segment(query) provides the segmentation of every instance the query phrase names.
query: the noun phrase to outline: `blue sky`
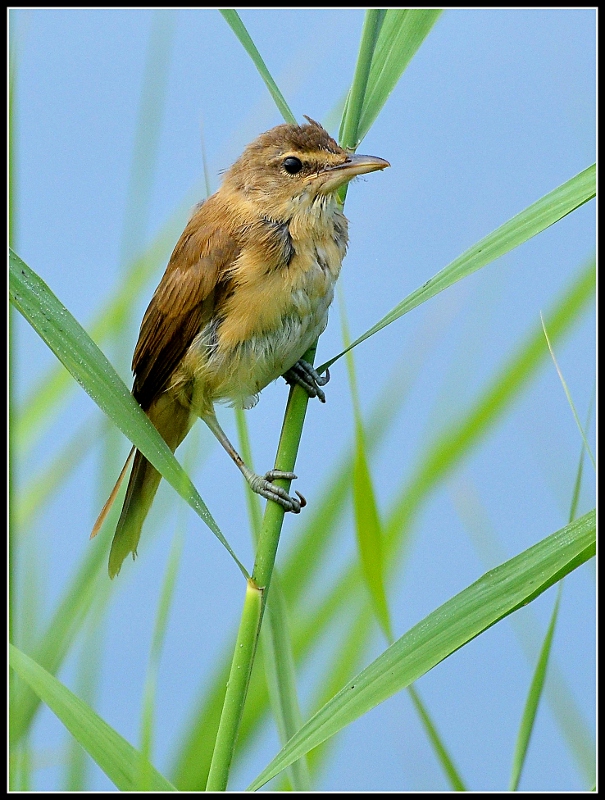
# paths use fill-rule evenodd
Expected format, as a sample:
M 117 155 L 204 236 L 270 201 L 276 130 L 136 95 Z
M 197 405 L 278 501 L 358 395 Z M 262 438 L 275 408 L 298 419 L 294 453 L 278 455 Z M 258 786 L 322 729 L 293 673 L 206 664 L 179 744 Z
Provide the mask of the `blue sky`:
M 164 264 L 193 204 L 204 196 L 203 149 L 212 191 L 247 142 L 282 120 L 251 62 L 218 11 L 210 9 L 146 10 L 33 9 L 11 13 L 11 43 L 16 53 L 16 250 L 86 328 L 118 287 L 127 261 L 146 247 L 172 218 Z M 341 280 L 351 334 L 356 336 L 479 239 L 595 160 L 595 9 L 447 10 L 417 53 L 358 151 L 389 159 L 392 168 L 353 183 L 346 198 L 351 240 Z M 369 414 L 397 364 L 415 376 L 396 380 L 397 397 L 406 393 L 392 431 L 372 463 L 377 495 L 383 515 L 428 442 L 480 393 L 594 253 L 594 203 L 589 203 L 551 228 L 385 329 L 354 351 L 364 413 Z M 566 524 L 581 440 L 552 364 L 547 364 L 451 480 L 422 509 L 403 571 L 389 595 L 397 636 L 496 563 L 482 561 L 465 521 L 464 506 L 475 498 L 497 540 L 506 559 Z M 243 594 L 230 559 L 190 512 L 178 511 L 168 488 L 163 486 L 156 505 L 166 511 L 163 531 L 141 546 L 138 560 L 123 569 L 104 629 L 103 663 L 96 709 L 129 740 L 137 744 L 140 695 L 157 599 L 177 517 L 186 525 L 185 550 L 160 679 L 155 764 L 165 769 L 205 672 L 230 641 Z M 495 627 L 425 676 L 418 685 L 471 789 L 503 789 L 531 670 L 507 621 Z M 362 10 L 245 10 L 241 17 L 296 116 L 308 115 L 327 124 L 352 77 L 363 17 Z M 402 692 L 350 727 L 339 739 L 317 787 L 326 790 L 429 790 L 446 786 L 406 695 Z M 45 613 L 49 613 L 89 544 L 88 533 L 129 444 L 114 435 L 113 464 L 101 467 L 102 446 L 94 447 L 34 523 L 31 535 L 48 569 L 42 580 Z M 555 657 L 590 728 L 594 725 L 594 581 L 588 564 L 566 579 Z M 311 504 L 354 431 L 345 360 L 333 367 L 326 406 L 310 403 L 297 469 L 297 486 Z M 195 428 L 201 450 L 190 473 L 226 536 L 247 564 L 251 559 L 243 486 L 232 496 L 234 467 L 200 424 Z M 586 788 L 546 705 L 540 713 L 522 788 L 546 790 Z M 585 313 L 556 351 L 582 420 L 593 392 L 595 359 L 594 310 Z M 78 387 L 66 406 L 18 469 L 23 483 L 78 431 L 98 423 L 102 414 Z M 287 392 L 281 380 L 264 391 L 258 406 L 247 414 L 257 470 L 271 467 Z M 54 357 L 23 319 L 16 320 L 16 397 L 26 398 L 54 362 Z M 160 109 L 152 160 L 140 162 L 141 178 L 131 184 L 134 155 L 146 152 L 137 125 L 149 42 L 156 40 L 152 102 Z M 164 267 L 160 265 L 134 306 L 121 342 L 103 347 L 130 386 L 129 364 L 142 314 Z M 234 777 L 234 788 L 245 786 L 277 750 L 277 736 L 269 726 L 257 750 Z M 44 748 L 61 747 L 64 729 L 47 711 L 38 721 L 35 740 Z M 321 362 L 343 349 L 337 303 L 317 354 Z M 356 546 L 350 515 L 324 568 L 326 575 Z M 301 676 L 304 703 L 324 665 L 319 652 Z M 544 632 L 554 600 L 553 589 L 531 606 Z M 58 789 L 61 768 L 38 769 L 36 789 Z M 588 467 L 579 512 L 594 506 L 594 476 Z M 281 546 L 286 553 L 301 521 L 287 518 Z M 384 648 L 377 632 L 364 663 Z M 93 789 L 112 788 L 95 769 Z M 219 417 L 234 434 L 232 415 L 225 408 Z M 59 676 L 70 686 L 73 662 Z

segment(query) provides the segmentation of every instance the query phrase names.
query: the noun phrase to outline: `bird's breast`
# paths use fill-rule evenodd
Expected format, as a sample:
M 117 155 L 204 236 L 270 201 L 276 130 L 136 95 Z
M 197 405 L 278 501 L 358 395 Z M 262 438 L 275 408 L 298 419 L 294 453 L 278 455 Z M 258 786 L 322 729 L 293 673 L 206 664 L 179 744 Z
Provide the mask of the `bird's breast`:
M 231 272 L 231 290 L 216 309 L 212 319 L 194 340 L 183 365 L 196 384 L 196 392 L 205 402 L 224 399 L 238 406 L 251 407 L 262 389 L 289 369 L 316 340 L 326 326 L 329 307 L 333 299 L 334 287 L 346 249 L 346 219 L 336 220 L 336 226 L 304 232 L 292 228 L 276 230 L 279 239 L 272 256 L 267 256 L 267 248 L 244 247 Z

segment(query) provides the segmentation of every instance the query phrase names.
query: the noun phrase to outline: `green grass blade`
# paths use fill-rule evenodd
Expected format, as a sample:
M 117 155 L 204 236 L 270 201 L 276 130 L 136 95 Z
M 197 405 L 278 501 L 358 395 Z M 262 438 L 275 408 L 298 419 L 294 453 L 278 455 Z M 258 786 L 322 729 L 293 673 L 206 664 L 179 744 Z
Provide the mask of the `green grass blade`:
M 228 551 L 243 573 L 247 573 L 218 527 L 190 479 L 174 456 L 161 436 L 136 402 L 107 359 L 84 330 L 39 277 L 15 254 L 10 251 L 10 286 L 12 302 L 92 398 L 197 513 Z
M 393 637 L 384 579 L 383 534 L 372 480 L 367 459 L 363 430 L 359 419 L 356 424 L 356 449 L 353 473 L 353 494 L 355 522 L 360 557 L 366 584 L 370 592 L 377 619 L 388 641 L 392 641 Z
M 374 52 L 383 21 L 387 12 L 383 9 L 370 9 L 366 10 L 355 72 L 344 110 L 339 135 L 340 144 L 346 149 L 355 150 L 359 142 L 358 135 L 359 123 L 364 105 L 367 85 Z
M 321 373 L 347 352 L 397 319 L 458 281 L 490 263 L 549 227 L 594 197 L 596 193 L 596 167 L 593 165 L 543 197 L 515 216 L 466 251 L 407 297 L 378 322 L 358 338 L 345 350 L 317 368 Z
M 541 313 L 540 316 L 544 334 L 552 360 L 554 364 L 565 393 L 566 397 L 571 409 L 577 426 L 583 441 L 586 450 L 594 468 L 596 471 L 596 463 L 587 440 L 584 430 L 578 415 L 566 382 L 555 356 L 554 351 Z
M 491 570 L 474 583 L 442 605 L 409 631 L 350 682 L 328 703 L 314 715 L 250 786 L 250 790 L 257 789 L 298 758 L 424 674 L 465 644 L 514 611 L 530 602 L 559 580 L 593 556 L 596 548 L 595 512 L 592 511 L 496 568 Z
M 384 579 L 383 542 L 383 534 L 375 492 L 370 472 L 365 434 L 360 405 L 353 356 L 352 352 L 347 352 L 347 364 L 355 421 L 355 452 L 353 466 L 353 503 L 358 550 L 363 573 L 378 621 L 388 642 L 392 643 L 393 637 Z M 342 292 L 340 292 L 340 307 L 343 335 L 343 341 L 346 347 L 350 342 L 347 318 Z
M 357 131 L 357 144 L 365 137 L 400 78 L 403 72 L 441 14 L 442 9 L 387 9 L 383 20 L 374 52 L 364 97 L 363 107 Z
M 586 783 L 593 781 L 595 773 L 595 742 L 584 717 L 577 705 L 567 680 L 558 666 L 555 656 L 551 656 L 545 689 L 547 700 L 556 723 L 559 727 L 567 747 Z M 453 498 L 459 515 L 470 535 L 480 560 L 485 564 L 492 564 L 505 559 L 505 549 L 499 542 L 487 513 L 481 503 L 472 481 L 467 478 L 460 479 L 459 473 L 454 481 L 455 487 Z M 530 666 L 534 666 L 538 657 L 535 644 L 541 637 L 541 628 L 535 615 L 528 608 L 526 614 L 511 617 L 511 625 L 519 644 Z M 582 446 L 580 454 L 580 464 L 586 453 Z M 575 517 L 575 513 L 567 518 L 570 523 Z
M 265 674 L 271 705 L 278 729 L 280 740 L 283 746 L 302 726 L 303 722 L 299 707 L 296 674 L 291 635 L 285 599 L 282 592 L 278 573 L 274 570 L 261 636 Z M 306 757 L 302 757 L 287 768 L 292 790 L 298 792 L 310 792 L 311 786 Z
M 150 768 L 153 755 L 153 741 L 157 680 L 163 643 L 166 635 L 169 611 L 172 603 L 181 556 L 184 537 L 180 528 L 176 533 L 173 542 L 164 579 L 157 611 L 147 674 L 144 687 L 141 726 L 140 768 L 137 775 L 136 786 L 137 791 L 153 791 L 153 775 Z
M 62 600 L 54 613 L 39 642 L 31 651 L 35 661 L 52 674 L 57 671 L 99 594 L 99 577 L 106 557 L 107 547 L 101 547 L 98 542 L 90 551 L 65 592 Z M 30 728 L 39 703 L 39 697 L 27 687 L 22 687 L 15 695 L 11 702 L 10 729 L 11 741 L 15 742 L 20 740 Z
M 408 692 L 425 729 L 430 742 L 449 782 L 453 791 L 468 791 L 460 775 L 437 730 L 435 725 L 430 716 L 415 687 L 411 684 L 408 688 Z
M 579 501 L 582 482 L 584 462 L 584 457 L 587 449 L 583 446 L 581 450 L 572 496 L 571 504 L 570 508 L 569 521 L 572 521 L 577 516 L 577 508 Z M 587 413 L 585 425 L 584 429 L 587 430 L 591 421 L 596 395 L 596 383 L 593 390 Z
M 267 87 L 285 121 L 292 124 L 297 124 L 296 119 L 275 82 L 237 12 L 233 9 L 219 9 L 222 15 L 230 26 L 241 43 L 250 56 Z
M 550 622 L 540 653 L 528 694 L 516 742 L 513 759 L 511 776 L 509 786 L 509 791 L 517 791 L 536 717 L 544 685 L 551 647 L 558 615 L 562 588 L 563 583 L 560 583 Z
M 78 656 L 77 673 L 75 681 L 75 694 L 90 706 L 94 706 L 99 692 L 103 660 L 102 653 L 103 632 L 104 628 L 103 624 L 107 601 L 110 594 L 109 582 L 104 582 L 104 590 L 101 586 L 102 600 L 98 601 L 95 608 L 96 614 L 92 614 Z M 75 738 L 71 737 L 68 746 L 66 770 L 64 784 L 67 791 L 72 792 L 83 792 L 87 789 L 90 759 Z
M 70 732 L 120 790 L 131 791 L 135 788 L 135 780 L 141 756 L 139 752 L 113 729 L 86 704 L 32 659 L 10 644 L 10 665 L 21 678 L 26 681 L 42 700 L 56 715 Z M 150 764 L 149 768 L 154 791 L 176 791 L 175 787 Z

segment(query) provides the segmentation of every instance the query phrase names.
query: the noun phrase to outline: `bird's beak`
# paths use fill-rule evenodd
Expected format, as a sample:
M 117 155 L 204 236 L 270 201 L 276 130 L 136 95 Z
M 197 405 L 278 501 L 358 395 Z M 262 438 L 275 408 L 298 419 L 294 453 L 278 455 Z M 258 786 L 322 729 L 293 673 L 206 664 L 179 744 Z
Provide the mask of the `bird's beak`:
M 357 176 L 375 171 L 384 169 L 390 166 L 389 162 L 381 158 L 372 156 L 354 154 L 350 154 L 343 163 L 329 167 L 320 173 L 319 177 L 321 181 L 320 193 L 328 193 L 334 191 L 352 179 Z
M 367 155 L 350 154 L 344 163 L 328 168 L 328 172 L 346 174 L 348 180 L 358 175 L 369 173 L 375 171 L 384 169 L 390 166 L 389 162 L 381 158 Z

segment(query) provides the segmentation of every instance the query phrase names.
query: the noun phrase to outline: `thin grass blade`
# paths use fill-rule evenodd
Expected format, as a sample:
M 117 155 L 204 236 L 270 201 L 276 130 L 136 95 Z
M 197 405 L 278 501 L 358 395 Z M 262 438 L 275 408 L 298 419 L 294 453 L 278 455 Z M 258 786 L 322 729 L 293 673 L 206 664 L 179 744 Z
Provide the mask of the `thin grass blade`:
M 522 718 L 516 742 L 513 759 L 511 776 L 509 786 L 509 791 L 517 791 L 535 722 L 539 704 L 544 686 L 554 632 L 558 615 L 562 588 L 563 584 L 560 582 L 550 622 L 531 683 Z
M 241 43 L 250 56 L 267 87 L 285 121 L 291 124 L 298 124 L 294 116 L 282 94 L 270 73 L 266 65 L 237 12 L 233 9 L 219 9 L 222 15 L 230 26 Z
M 576 477 L 574 484 L 570 509 L 569 522 L 576 518 L 582 483 L 584 460 L 586 450 L 584 445 L 581 450 Z M 584 430 L 588 430 L 594 408 L 594 404 L 596 397 L 596 383 L 594 384 L 592 394 L 587 413 Z
M 353 502 L 358 549 L 362 570 L 378 621 L 388 642 L 392 643 L 393 637 L 384 579 L 383 542 L 383 534 L 376 497 L 369 467 L 365 433 L 362 417 L 354 363 L 353 353 L 347 352 L 347 365 L 355 422 L 355 451 L 353 467 Z M 344 345 L 348 345 L 350 340 L 346 310 L 342 292 L 340 292 L 340 310 Z
M 303 724 L 298 700 L 296 674 L 286 603 L 281 589 L 279 576 L 275 569 L 272 578 L 271 591 L 268 597 L 264 620 L 260 634 L 261 653 L 272 712 L 276 723 L 281 743 L 285 744 Z M 239 442 L 239 450 L 245 463 L 254 470 L 253 460 L 246 418 L 244 411 L 236 408 L 235 412 Z M 310 791 L 310 782 L 306 759 L 302 758 L 287 769 L 293 791 Z M 248 486 L 247 496 L 249 516 L 255 543 L 257 543 L 262 523 L 262 514 L 259 496 L 251 491 Z
M 411 685 L 408 688 L 408 692 L 416 710 L 422 722 L 430 742 L 453 791 L 468 791 L 457 769 L 451 756 L 447 750 L 440 735 L 423 702 L 415 686 Z
M 592 511 L 486 574 L 473 584 L 452 598 L 411 629 L 342 689 L 335 697 L 314 715 L 250 786 L 248 790 L 256 790 L 296 759 L 333 735 L 350 723 L 420 677 L 465 644 L 511 613 L 534 599 L 555 583 L 593 556 L 596 548 L 595 512 Z
M 153 791 L 153 775 L 151 769 L 151 763 L 153 756 L 153 742 L 155 719 L 155 702 L 157 686 L 157 678 L 163 644 L 166 636 L 168 617 L 173 598 L 181 558 L 183 542 L 183 532 L 181 528 L 175 533 L 162 588 L 155 623 L 149 662 L 144 690 L 141 720 L 141 729 L 140 766 L 136 779 L 136 791 Z
M 286 605 L 278 575 L 274 570 L 261 636 L 265 674 L 271 705 L 278 729 L 280 741 L 283 745 L 302 727 L 303 722 L 299 706 L 295 665 L 291 635 Z M 306 757 L 302 757 L 287 768 L 292 790 L 298 792 L 311 792 L 311 785 Z
M 541 321 L 544 334 L 552 360 L 554 364 L 565 393 L 566 397 L 571 409 L 577 426 L 581 436 L 588 455 L 592 463 L 594 469 L 596 470 L 596 463 L 578 415 L 565 379 L 557 361 L 544 321 L 542 314 L 540 314 Z

